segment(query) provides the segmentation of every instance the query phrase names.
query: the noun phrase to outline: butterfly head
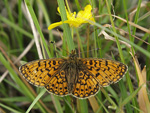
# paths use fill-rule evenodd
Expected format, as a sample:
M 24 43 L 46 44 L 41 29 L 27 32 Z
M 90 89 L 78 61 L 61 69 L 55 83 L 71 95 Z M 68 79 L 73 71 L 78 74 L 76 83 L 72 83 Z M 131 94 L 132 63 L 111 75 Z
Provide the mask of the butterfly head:
M 73 60 L 77 59 L 76 51 L 74 50 L 72 50 L 69 56 L 69 59 Z

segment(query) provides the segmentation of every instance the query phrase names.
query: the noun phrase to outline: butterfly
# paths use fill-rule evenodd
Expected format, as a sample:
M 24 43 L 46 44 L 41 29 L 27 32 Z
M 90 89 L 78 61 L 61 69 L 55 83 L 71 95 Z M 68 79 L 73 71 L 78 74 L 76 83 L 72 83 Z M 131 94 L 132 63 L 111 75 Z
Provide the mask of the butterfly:
M 94 95 L 99 91 L 100 87 L 104 87 L 117 82 L 124 76 L 128 68 L 127 65 L 124 64 L 116 61 L 104 59 L 94 58 L 78 58 L 76 54 L 75 50 L 72 50 L 68 58 L 55 58 L 38 60 L 29 62 L 19 67 L 19 70 L 27 81 L 36 86 L 41 86 L 46 88 L 48 92 L 61 96 L 69 95 L 73 95 L 74 97 L 81 98 L 87 98 Z

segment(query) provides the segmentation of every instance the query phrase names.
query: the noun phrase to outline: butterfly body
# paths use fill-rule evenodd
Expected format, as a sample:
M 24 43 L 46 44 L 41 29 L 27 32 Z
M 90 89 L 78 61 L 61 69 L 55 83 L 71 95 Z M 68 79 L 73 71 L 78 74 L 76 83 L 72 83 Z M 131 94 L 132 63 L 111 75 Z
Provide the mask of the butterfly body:
M 76 84 L 78 77 L 79 70 L 83 70 L 80 68 L 80 63 L 76 55 L 75 51 L 72 51 L 68 58 L 66 60 L 65 58 L 64 67 L 63 66 L 65 73 L 67 73 L 66 79 L 68 84 L 68 88 L 66 89 L 68 89 L 68 93 L 71 94 L 73 90 L 73 89 L 75 86 L 74 85 Z
M 30 62 L 21 66 L 19 69 L 22 74 L 26 79 L 28 81 L 33 84 L 37 86 L 42 86 L 46 88 L 48 92 L 58 95 L 62 96 L 67 95 L 72 95 L 79 98 L 86 98 L 90 96 L 94 95 L 98 92 L 100 87 L 104 87 L 109 85 L 109 84 L 118 82 L 125 74 L 127 70 L 127 66 L 124 64 L 116 61 L 103 59 L 93 58 L 78 58 L 76 55 L 74 50 L 72 50 L 71 53 L 68 58 L 56 58 L 39 60 Z

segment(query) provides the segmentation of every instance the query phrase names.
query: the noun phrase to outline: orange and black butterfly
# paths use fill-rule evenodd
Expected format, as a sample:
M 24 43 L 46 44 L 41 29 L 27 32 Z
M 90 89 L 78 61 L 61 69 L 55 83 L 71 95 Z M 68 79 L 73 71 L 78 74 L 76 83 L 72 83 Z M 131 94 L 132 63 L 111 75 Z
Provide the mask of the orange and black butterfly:
M 20 71 L 27 81 L 36 86 L 42 86 L 46 88 L 48 92 L 61 96 L 70 95 L 72 95 L 79 98 L 86 98 L 96 94 L 99 91 L 100 87 L 104 87 L 117 82 L 124 76 L 127 70 L 127 65 L 124 64 L 116 61 L 103 59 L 93 58 L 78 58 L 76 55 L 75 50 L 72 50 L 71 53 L 68 58 L 57 58 L 38 60 L 27 63 L 23 65 L 19 68 Z

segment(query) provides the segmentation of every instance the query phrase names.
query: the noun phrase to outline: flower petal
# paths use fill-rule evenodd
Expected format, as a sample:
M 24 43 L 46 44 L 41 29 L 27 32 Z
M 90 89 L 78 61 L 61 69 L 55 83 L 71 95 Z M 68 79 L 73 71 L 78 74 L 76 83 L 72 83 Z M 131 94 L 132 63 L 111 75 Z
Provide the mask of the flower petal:
M 91 5 L 87 5 L 84 9 L 84 10 L 79 11 L 77 15 L 78 18 L 78 16 L 81 17 L 89 17 L 86 15 L 91 15 L 91 11 L 92 9 Z
M 71 27 L 78 27 L 82 24 L 77 21 L 73 20 L 67 20 L 65 21 L 64 22 L 64 23 L 68 23 L 70 26 Z
M 58 22 L 51 24 L 48 28 L 48 30 L 50 30 L 54 28 L 63 24 L 63 22 L 61 21 L 59 22 Z
M 84 9 L 84 10 L 79 11 L 77 15 L 77 19 L 82 23 L 88 23 L 92 24 L 88 21 L 86 20 L 90 20 L 94 22 L 95 22 L 94 18 L 92 16 L 92 11 L 91 13 L 92 8 L 91 5 L 87 5 Z

